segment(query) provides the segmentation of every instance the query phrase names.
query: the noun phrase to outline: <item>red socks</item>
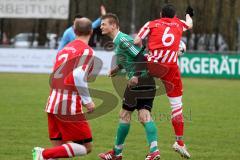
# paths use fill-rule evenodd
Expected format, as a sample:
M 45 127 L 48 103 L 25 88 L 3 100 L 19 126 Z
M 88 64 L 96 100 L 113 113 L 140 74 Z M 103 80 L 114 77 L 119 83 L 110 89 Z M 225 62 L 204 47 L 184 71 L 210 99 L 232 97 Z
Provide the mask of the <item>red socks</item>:
M 44 159 L 57 158 L 66 158 L 73 157 L 74 155 L 73 149 L 72 149 L 71 145 L 67 144 L 64 144 L 64 145 L 51 148 L 47 149 L 45 149 L 42 153 L 42 154 L 44 158 Z
M 184 120 L 182 112 L 182 107 L 179 107 L 172 110 L 172 123 L 175 133 L 177 141 L 180 146 L 183 146 L 184 144 L 183 139 L 182 141 L 184 126 Z
M 42 153 L 43 158 L 46 159 L 65 158 L 68 158 L 76 156 L 83 156 L 87 154 L 87 150 L 85 146 L 80 144 L 74 143 L 68 143 L 60 146 L 52 147 L 54 148 L 45 149 Z

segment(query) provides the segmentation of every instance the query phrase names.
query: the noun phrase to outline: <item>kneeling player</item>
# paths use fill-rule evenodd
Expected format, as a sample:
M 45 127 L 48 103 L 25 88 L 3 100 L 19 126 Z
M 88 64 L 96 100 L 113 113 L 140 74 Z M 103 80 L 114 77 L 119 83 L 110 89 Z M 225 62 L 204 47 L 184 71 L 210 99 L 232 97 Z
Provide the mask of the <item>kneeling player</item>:
M 93 50 L 87 45 L 92 32 L 92 24 L 90 20 L 86 18 L 77 18 L 74 23 L 74 30 L 77 36 L 75 40 L 71 42 L 59 52 L 56 57 L 56 61 L 54 67 L 54 71 L 51 78 L 51 91 L 45 110 L 48 114 L 48 123 L 49 137 L 54 147 L 46 149 L 38 147 L 33 148 L 33 160 L 43 160 L 81 156 L 85 155 L 91 152 L 92 144 L 91 145 L 92 137 L 90 126 L 82 113 L 82 104 L 86 107 L 89 112 L 92 112 L 95 106 L 89 94 L 88 87 L 86 80 L 93 64 Z

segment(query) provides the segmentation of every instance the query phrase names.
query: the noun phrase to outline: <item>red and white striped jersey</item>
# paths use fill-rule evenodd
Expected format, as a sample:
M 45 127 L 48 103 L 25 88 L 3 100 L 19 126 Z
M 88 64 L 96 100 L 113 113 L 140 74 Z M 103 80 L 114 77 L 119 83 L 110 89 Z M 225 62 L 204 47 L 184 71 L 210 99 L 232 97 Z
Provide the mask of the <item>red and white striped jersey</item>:
M 50 80 L 51 88 L 50 95 L 47 102 L 45 110 L 48 113 L 64 115 L 74 115 L 82 112 L 82 103 L 85 104 L 90 103 L 92 100 L 89 94 L 88 88 L 87 79 L 93 67 L 94 57 L 94 52 L 88 45 L 83 42 L 79 40 L 74 40 L 65 47 L 58 53 L 56 57 L 56 61 L 54 65 L 53 72 L 51 75 L 51 82 Z
M 148 48 L 150 52 L 148 57 L 148 61 L 153 61 L 163 63 L 177 63 L 177 57 L 178 59 L 177 53 L 182 35 L 182 32 L 188 29 L 189 29 L 189 25 L 184 21 L 181 20 L 176 17 L 172 18 L 163 18 L 148 22 L 142 27 L 138 34 L 138 36 L 142 39 L 148 37 Z

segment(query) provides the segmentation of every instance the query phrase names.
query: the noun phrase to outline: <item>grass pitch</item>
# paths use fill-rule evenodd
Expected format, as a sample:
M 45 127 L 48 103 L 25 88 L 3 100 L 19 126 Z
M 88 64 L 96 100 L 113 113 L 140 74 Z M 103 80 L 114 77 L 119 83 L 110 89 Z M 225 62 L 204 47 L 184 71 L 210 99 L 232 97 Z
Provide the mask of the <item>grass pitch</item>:
M 183 79 L 184 83 L 184 95 L 183 100 L 184 104 L 185 128 L 185 141 L 192 156 L 192 160 L 236 160 L 240 158 L 240 115 L 240 80 L 234 80 L 196 79 Z M 0 160 L 32 160 L 31 151 L 34 146 L 51 147 L 48 138 L 46 115 L 43 110 L 49 93 L 48 75 L 26 74 L 18 74 L 0 73 Z M 121 101 L 119 101 L 119 106 L 109 113 L 96 119 L 90 121 L 94 137 L 94 149 L 92 153 L 85 157 L 77 158 L 84 160 L 96 160 L 98 153 L 111 149 L 113 145 L 118 122 L 118 113 L 121 107 Z M 174 137 L 170 120 L 170 108 L 166 96 L 156 97 L 154 104 L 153 116 L 156 122 L 158 128 L 159 144 L 161 152 L 162 160 L 175 160 L 182 159 L 170 148 L 174 141 Z M 134 114 L 129 135 L 127 138 L 123 153 L 126 160 L 143 160 L 148 151 L 148 148 L 143 127 L 137 121 L 136 114 Z M 91 86 L 100 90 L 115 93 L 114 89 L 108 77 L 99 77 Z M 97 99 L 96 104 L 101 103 Z

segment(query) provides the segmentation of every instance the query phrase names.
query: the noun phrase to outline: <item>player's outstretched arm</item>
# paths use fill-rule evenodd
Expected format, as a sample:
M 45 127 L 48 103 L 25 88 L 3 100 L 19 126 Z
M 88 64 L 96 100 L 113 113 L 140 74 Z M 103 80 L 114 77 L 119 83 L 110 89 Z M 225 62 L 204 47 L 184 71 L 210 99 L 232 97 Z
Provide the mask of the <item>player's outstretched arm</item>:
M 106 9 L 104 5 L 102 5 L 101 4 L 100 9 L 101 16 L 106 15 Z
M 186 14 L 186 23 L 188 27 L 188 29 L 192 29 L 193 25 L 193 21 L 190 15 L 188 14 Z
M 101 19 L 99 16 L 99 18 L 95 20 L 92 24 L 92 28 L 94 29 L 98 28 L 101 24 Z M 100 6 L 100 10 L 101 16 L 102 16 L 106 14 L 106 10 L 104 5 L 102 5 Z
M 184 27 L 184 31 L 189 30 L 187 29 L 192 29 L 193 25 L 193 21 L 192 18 L 194 15 L 194 11 L 192 7 L 190 6 L 188 6 L 185 13 L 186 13 L 186 20 L 184 21 L 183 19 L 182 22 L 186 24 L 186 27 Z
M 181 20 L 181 23 L 182 21 L 184 25 L 182 26 L 184 26 L 183 31 L 185 31 L 193 28 L 193 21 L 190 15 L 188 14 L 186 14 L 186 20 Z

